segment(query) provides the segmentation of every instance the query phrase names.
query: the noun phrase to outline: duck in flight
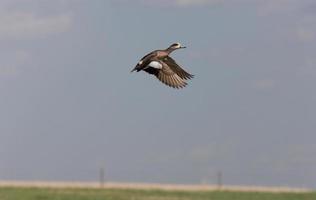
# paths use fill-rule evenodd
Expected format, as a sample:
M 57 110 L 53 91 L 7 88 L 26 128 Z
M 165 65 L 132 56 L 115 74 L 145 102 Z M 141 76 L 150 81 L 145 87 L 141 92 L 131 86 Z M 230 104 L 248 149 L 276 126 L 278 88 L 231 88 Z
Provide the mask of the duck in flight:
M 138 72 L 142 70 L 157 77 L 161 82 L 171 87 L 179 89 L 184 87 L 187 85 L 186 81 L 194 77 L 194 75 L 190 74 L 180 67 L 169 55 L 171 53 L 175 50 L 179 49 L 186 48 L 179 43 L 174 43 L 164 50 L 156 50 L 151 52 L 143 57 L 137 64 L 131 72 L 136 71 Z

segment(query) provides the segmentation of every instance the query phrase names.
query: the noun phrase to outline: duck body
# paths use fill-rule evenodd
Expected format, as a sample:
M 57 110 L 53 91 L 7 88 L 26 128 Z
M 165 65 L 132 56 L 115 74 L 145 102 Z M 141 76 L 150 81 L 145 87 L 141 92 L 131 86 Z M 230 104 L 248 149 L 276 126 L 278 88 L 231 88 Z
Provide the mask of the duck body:
M 165 50 L 156 50 L 149 53 L 142 58 L 137 64 L 132 71 L 144 71 L 148 73 L 157 77 L 160 81 L 169 86 L 175 88 L 182 88 L 187 85 L 186 80 L 193 78 L 194 76 L 188 73 L 179 66 L 169 55 L 172 52 L 177 49 L 185 48 L 178 43 L 174 43 Z

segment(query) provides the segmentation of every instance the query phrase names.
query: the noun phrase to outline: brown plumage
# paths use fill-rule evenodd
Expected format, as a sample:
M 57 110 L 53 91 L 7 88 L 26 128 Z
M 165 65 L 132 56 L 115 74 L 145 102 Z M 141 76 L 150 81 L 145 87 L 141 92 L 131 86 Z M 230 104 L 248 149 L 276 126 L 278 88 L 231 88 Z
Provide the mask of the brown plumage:
M 174 43 L 164 50 L 156 50 L 144 56 L 138 63 L 132 71 L 136 71 L 138 72 L 142 70 L 157 77 L 161 82 L 171 87 L 176 88 L 182 88 L 187 85 L 186 81 L 194 77 L 194 75 L 190 74 L 181 68 L 169 55 L 172 52 L 177 49 L 185 48 L 178 43 Z

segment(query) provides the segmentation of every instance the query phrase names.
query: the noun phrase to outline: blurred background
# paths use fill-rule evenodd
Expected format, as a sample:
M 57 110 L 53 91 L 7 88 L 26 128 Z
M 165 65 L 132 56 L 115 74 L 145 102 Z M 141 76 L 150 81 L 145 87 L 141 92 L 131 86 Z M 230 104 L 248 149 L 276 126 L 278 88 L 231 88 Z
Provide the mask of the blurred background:
M 150 0 L 53 0 L 0 0 L 0 180 L 91 181 L 98 180 L 100 167 L 104 169 L 105 181 L 169 183 L 214 184 L 221 173 L 223 184 L 307 187 L 316 188 L 316 105 L 316 2 L 312 0 Z M 189 48 L 171 54 L 183 68 L 196 76 L 186 89 L 178 90 L 166 87 L 153 77 L 143 73 L 129 73 L 143 55 L 155 49 L 164 49 L 174 42 L 179 42 Z

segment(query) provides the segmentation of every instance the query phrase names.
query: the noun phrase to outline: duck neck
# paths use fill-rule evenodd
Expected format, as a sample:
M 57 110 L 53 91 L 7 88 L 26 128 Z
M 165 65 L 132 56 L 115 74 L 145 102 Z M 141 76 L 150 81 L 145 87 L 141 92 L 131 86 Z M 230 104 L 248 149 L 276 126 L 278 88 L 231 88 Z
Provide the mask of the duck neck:
M 177 49 L 175 49 L 170 47 L 165 50 L 168 54 L 169 55 L 171 53 L 175 50 Z

